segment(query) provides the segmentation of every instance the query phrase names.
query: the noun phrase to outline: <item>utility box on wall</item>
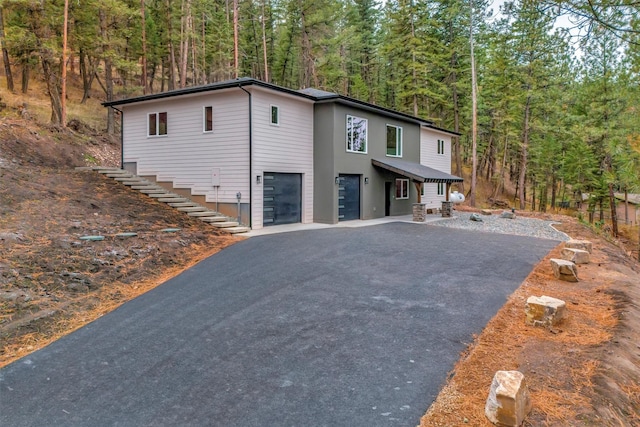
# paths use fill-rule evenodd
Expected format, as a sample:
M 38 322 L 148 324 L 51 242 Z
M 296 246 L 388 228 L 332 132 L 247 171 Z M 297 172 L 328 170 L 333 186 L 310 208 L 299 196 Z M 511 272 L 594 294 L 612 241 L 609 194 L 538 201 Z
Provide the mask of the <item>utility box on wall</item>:
M 212 186 L 217 187 L 221 186 L 220 185 L 220 168 L 212 168 L 211 176 L 212 182 Z

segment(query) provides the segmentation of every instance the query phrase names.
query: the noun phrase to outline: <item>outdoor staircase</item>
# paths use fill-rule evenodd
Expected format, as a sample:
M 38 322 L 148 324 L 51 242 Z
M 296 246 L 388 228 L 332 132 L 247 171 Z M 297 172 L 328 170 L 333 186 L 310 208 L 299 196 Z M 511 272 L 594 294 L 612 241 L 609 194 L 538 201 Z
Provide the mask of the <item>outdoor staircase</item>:
M 250 231 L 250 228 L 242 225 L 232 219 L 217 212 L 211 210 L 192 201 L 188 198 L 174 193 L 153 182 L 133 174 L 123 169 L 102 167 L 81 167 L 77 170 L 92 170 L 98 172 L 148 196 L 166 204 L 171 207 L 189 216 L 194 217 L 215 227 L 223 230 L 232 234 L 242 233 Z

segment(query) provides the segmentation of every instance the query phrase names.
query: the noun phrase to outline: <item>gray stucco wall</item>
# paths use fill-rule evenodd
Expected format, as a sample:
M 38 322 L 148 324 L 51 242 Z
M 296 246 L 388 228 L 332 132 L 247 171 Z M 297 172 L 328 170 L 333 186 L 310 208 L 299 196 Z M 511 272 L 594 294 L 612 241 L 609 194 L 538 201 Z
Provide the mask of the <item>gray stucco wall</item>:
M 315 105 L 314 148 L 314 222 L 334 223 L 338 222 L 338 208 L 337 203 L 338 189 L 334 178 L 341 174 L 351 174 L 360 175 L 361 191 L 360 210 L 362 219 L 371 219 L 385 216 L 385 182 L 391 182 L 391 196 L 390 215 L 412 214 L 412 206 L 417 200 L 417 190 L 410 180 L 409 185 L 410 194 L 408 200 L 395 200 L 395 179 L 401 177 L 374 167 L 371 162 L 371 158 L 386 158 L 386 124 L 402 127 L 403 133 L 403 148 L 402 159 L 420 163 L 420 129 L 418 124 L 391 118 L 371 112 L 335 103 Z M 367 154 L 353 153 L 346 151 L 346 115 L 356 116 L 367 120 Z M 369 178 L 369 184 L 364 184 L 364 178 Z

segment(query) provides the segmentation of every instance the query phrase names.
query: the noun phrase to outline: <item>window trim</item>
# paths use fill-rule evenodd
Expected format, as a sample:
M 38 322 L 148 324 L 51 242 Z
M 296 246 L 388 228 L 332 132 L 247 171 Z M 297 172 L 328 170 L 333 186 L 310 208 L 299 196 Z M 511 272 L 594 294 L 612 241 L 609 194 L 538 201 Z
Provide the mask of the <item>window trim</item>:
M 403 155 L 403 127 L 390 124 L 386 124 L 386 129 L 388 132 L 388 128 L 396 128 L 396 154 L 389 154 L 388 151 L 389 148 L 388 145 L 385 148 L 386 156 L 390 157 L 394 157 L 401 158 Z M 388 144 L 389 141 L 385 141 L 385 144 Z
M 280 126 L 280 110 L 279 106 L 274 104 L 270 104 L 269 113 L 269 121 L 271 126 Z M 276 120 L 274 123 L 273 118 L 274 109 L 275 109 L 276 115 Z
M 445 155 L 445 141 L 443 140 L 438 139 L 437 142 L 437 154 L 440 155 Z
M 205 105 L 207 106 L 203 106 L 203 133 L 211 133 L 214 131 L 214 127 L 213 106 L 209 105 Z M 211 109 L 211 129 L 207 129 L 207 109 Z
M 346 117 L 345 127 L 346 135 L 346 152 L 350 153 L 363 154 L 368 154 L 368 119 L 360 117 L 347 114 Z M 349 119 L 358 119 L 364 121 L 365 125 L 364 140 L 364 151 L 350 149 L 349 146 L 350 139 L 349 126 Z M 353 140 L 350 145 L 353 147 Z
M 395 193 L 396 197 L 395 196 L 396 200 L 408 200 L 410 196 L 409 179 L 401 178 L 396 178 L 395 183 L 396 189 Z M 399 190 L 398 192 L 398 189 L 400 188 L 400 197 L 398 197 Z M 401 183 L 400 187 L 399 188 L 398 185 L 399 181 Z
M 157 112 L 151 112 L 147 114 L 147 137 L 153 138 L 160 137 L 166 137 L 168 134 L 168 113 L 165 111 L 161 111 Z M 160 115 L 165 114 L 165 132 L 160 134 Z M 150 130 L 150 120 L 151 116 L 155 116 L 155 129 L 156 133 L 151 135 Z

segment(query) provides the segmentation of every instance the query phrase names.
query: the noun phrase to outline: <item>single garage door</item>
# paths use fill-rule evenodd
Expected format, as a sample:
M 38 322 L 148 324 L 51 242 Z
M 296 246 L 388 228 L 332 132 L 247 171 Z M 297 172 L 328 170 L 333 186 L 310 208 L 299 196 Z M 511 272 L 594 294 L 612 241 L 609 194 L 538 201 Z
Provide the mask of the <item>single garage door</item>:
M 301 222 L 302 174 L 264 172 L 263 177 L 263 226 L 286 224 Z
M 341 175 L 338 176 L 340 180 L 338 199 L 339 216 L 338 217 L 340 221 L 349 220 L 360 219 L 360 175 Z

